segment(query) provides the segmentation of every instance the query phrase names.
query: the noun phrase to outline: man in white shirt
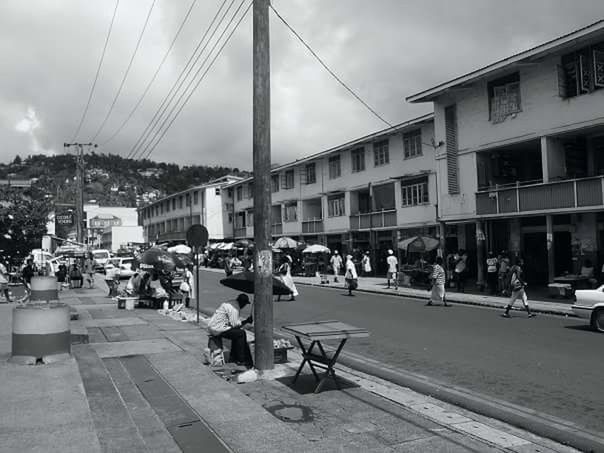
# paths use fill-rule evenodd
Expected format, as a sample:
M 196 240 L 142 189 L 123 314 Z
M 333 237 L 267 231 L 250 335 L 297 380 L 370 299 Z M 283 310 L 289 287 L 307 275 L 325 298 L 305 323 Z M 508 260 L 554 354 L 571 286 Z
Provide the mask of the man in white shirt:
M 230 361 L 240 365 L 244 365 L 248 368 L 253 368 L 253 362 L 243 325 L 252 323 L 252 316 L 242 320 L 239 316 L 240 310 L 250 303 L 248 296 L 242 293 L 237 296 L 236 301 L 229 301 L 221 304 L 210 319 L 208 323 L 208 330 L 211 335 L 226 338 L 231 340 L 231 348 Z
M 330 263 L 332 267 L 334 274 L 334 282 L 338 282 L 338 276 L 340 273 L 341 269 L 343 265 L 342 259 L 337 250 L 335 250 L 333 255 L 330 260 Z
M 392 279 L 394 283 L 394 288 L 398 290 L 398 280 L 397 276 L 398 266 L 398 262 L 397 258 L 393 255 L 393 250 L 389 249 L 388 252 L 388 256 L 386 260 L 387 262 L 387 288 L 390 288 L 390 280 Z

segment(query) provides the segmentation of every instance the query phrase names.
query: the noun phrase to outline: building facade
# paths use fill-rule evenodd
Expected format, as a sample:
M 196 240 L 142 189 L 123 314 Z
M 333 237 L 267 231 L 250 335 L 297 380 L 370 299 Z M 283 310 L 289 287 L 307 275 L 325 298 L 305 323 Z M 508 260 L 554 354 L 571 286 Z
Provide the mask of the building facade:
M 224 176 L 208 183 L 169 195 L 146 206 L 138 209 L 139 222 L 143 227 L 144 242 L 156 242 L 185 241 L 187 229 L 192 225 L 199 224 L 206 226 L 211 241 L 217 241 L 232 237 L 232 213 L 226 211 L 227 206 L 225 190 L 226 186 L 242 179 L 235 176 Z
M 289 236 L 303 241 L 321 243 L 340 252 L 371 251 L 377 264 L 383 263 L 388 249 L 396 249 L 397 241 L 415 234 L 438 235 L 436 216 L 437 186 L 434 159 L 435 148 L 433 115 L 430 114 L 279 167 L 271 169 L 272 208 L 271 208 L 272 237 Z M 232 199 L 225 199 L 225 212 L 231 209 L 234 222 L 233 239 L 254 238 L 253 222 L 253 177 L 230 184 L 228 190 Z
M 604 23 L 600 22 L 409 97 L 409 102 L 433 102 L 434 108 L 435 140 L 446 142 L 435 154 L 439 184 L 439 218 L 446 224 L 455 245 L 470 250 L 475 261 L 480 281 L 485 252 L 506 250 L 524 257 L 529 280 L 541 283 L 565 272 L 576 272 L 588 261 L 603 264 L 604 226 Z

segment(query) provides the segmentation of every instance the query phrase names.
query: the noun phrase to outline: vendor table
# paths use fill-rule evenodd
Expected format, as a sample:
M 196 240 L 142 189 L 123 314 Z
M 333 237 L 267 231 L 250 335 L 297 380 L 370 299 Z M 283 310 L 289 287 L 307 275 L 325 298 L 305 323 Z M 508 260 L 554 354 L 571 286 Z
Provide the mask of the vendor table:
M 573 290 L 584 288 L 590 288 L 589 281 L 589 277 L 581 275 L 568 274 L 568 275 L 556 277 L 552 280 L 556 283 L 563 283 L 570 284 Z
M 332 377 L 338 389 L 340 388 L 335 375 L 334 367 L 343 348 L 348 338 L 352 338 L 369 337 L 369 332 L 365 329 L 352 326 L 339 321 L 331 320 L 292 324 L 281 327 L 286 331 L 292 333 L 295 337 L 302 351 L 303 361 L 298 369 L 293 381 L 295 383 L 305 364 L 308 364 L 318 384 L 313 393 L 319 393 L 328 378 Z M 321 341 L 341 340 L 334 354 L 330 359 L 327 355 Z M 325 374 L 320 378 L 316 371 L 315 367 L 321 368 L 325 370 Z M 304 347 L 303 339 L 307 340 L 311 342 L 308 348 Z M 315 347 L 318 349 L 313 353 Z

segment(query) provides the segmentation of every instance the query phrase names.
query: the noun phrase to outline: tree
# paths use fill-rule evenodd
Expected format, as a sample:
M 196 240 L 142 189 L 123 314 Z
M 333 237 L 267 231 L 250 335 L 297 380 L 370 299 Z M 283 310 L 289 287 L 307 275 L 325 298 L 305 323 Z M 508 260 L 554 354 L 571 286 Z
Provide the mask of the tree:
M 27 191 L 3 186 L 0 189 L 0 255 L 13 262 L 17 262 L 25 257 L 35 248 L 40 248 L 42 237 L 47 232 L 46 225 L 51 206 L 44 194 L 33 188 Z

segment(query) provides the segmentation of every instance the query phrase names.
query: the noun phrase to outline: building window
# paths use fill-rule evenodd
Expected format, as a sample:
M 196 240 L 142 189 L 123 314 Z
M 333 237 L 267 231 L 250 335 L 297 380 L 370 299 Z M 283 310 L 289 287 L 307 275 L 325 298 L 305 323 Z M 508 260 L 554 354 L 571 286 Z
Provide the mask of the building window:
M 402 206 L 404 207 L 421 205 L 429 203 L 428 180 L 427 176 L 402 183 L 401 187 L 402 193 Z
M 352 172 L 360 172 L 365 170 L 365 152 L 364 148 L 359 148 L 351 151 L 352 167 Z
M 178 203 L 179 209 L 182 209 L 183 207 L 183 196 L 179 196 Z
M 241 201 L 242 199 L 242 190 L 243 190 L 242 186 L 237 186 L 236 191 L 236 199 L 237 201 Z
M 337 178 L 341 176 L 341 164 L 340 155 L 335 155 L 337 156 L 333 156 L 329 157 L 328 161 L 329 167 L 329 179 L 333 179 Z
M 165 210 L 166 212 L 170 212 L 170 200 L 166 200 L 165 205 Z M 162 207 L 161 212 L 163 213 L 164 211 L 164 207 L 162 203 Z
M 276 175 L 271 175 L 271 189 L 272 193 L 278 192 L 279 190 L 279 176 L 278 174 Z
M 604 42 L 596 45 L 587 47 L 575 52 L 562 56 L 561 63 L 558 67 L 558 75 L 559 93 L 560 97 L 565 98 L 574 97 L 583 94 L 589 93 L 600 88 L 604 87 Z
M 423 155 L 422 154 L 422 142 L 421 129 L 403 134 L 404 154 L 405 159 Z
M 312 184 L 316 183 L 316 163 L 312 163 L 306 164 L 305 169 L 305 183 L 308 184 Z
M 193 194 L 193 202 L 196 206 L 199 202 L 199 192 L 197 191 L 196 190 Z
M 336 217 L 345 215 L 345 197 L 343 193 L 339 195 L 333 196 L 328 198 L 328 217 Z
M 216 187 L 215 190 L 215 195 L 218 196 L 221 194 L 221 189 L 220 187 Z
M 230 213 L 228 215 L 228 223 L 231 224 L 232 224 L 233 219 L 233 215 L 234 214 Z
M 254 192 L 254 187 L 253 182 L 249 182 L 247 186 L 247 198 L 252 200 Z
M 297 221 L 297 203 L 295 202 L 290 202 L 292 203 L 287 203 L 284 207 L 284 214 L 283 221 L 286 222 L 293 222 Z
M 185 197 L 185 204 L 187 207 L 191 206 L 191 196 L 188 192 Z
M 389 144 L 388 140 L 382 140 L 384 141 L 377 142 L 373 144 L 374 156 L 374 166 L 380 166 L 385 165 L 389 163 Z
M 251 211 L 246 211 L 246 215 L 247 219 L 246 218 L 246 223 L 248 226 L 252 226 L 254 222 L 253 219 L 253 211 L 249 210 Z
M 173 198 L 172 201 L 172 210 L 175 210 L 176 208 L 176 198 Z
M 245 228 L 246 226 L 246 213 L 244 212 L 238 212 L 237 214 L 236 212 L 235 223 L 235 227 L 238 228 Z
M 458 170 L 458 151 L 457 128 L 457 124 L 456 105 L 454 104 L 445 108 L 445 121 L 446 143 L 447 180 L 449 194 L 460 194 Z
M 498 123 L 502 122 L 509 116 L 521 111 L 520 82 L 519 73 L 517 72 L 495 80 L 488 83 L 489 109 L 489 119 L 494 123 Z
M 283 189 L 287 190 L 289 189 L 293 189 L 294 187 L 294 170 L 288 170 L 284 173 L 283 177 L 282 182 Z

